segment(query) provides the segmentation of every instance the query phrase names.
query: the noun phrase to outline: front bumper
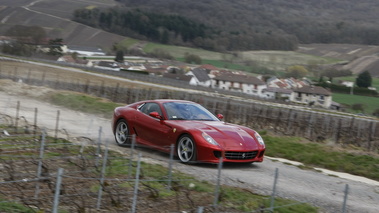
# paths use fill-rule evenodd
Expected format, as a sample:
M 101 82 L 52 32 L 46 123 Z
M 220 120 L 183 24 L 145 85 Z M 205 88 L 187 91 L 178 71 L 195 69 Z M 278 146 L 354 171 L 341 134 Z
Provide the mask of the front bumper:
M 198 147 L 197 152 L 197 161 L 201 162 L 212 163 L 219 163 L 221 157 L 223 158 L 223 162 L 243 163 L 256 162 L 262 162 L 264 157 L 265 149 L 253 150 L 225 150 L 217 149 L 210 147 Z

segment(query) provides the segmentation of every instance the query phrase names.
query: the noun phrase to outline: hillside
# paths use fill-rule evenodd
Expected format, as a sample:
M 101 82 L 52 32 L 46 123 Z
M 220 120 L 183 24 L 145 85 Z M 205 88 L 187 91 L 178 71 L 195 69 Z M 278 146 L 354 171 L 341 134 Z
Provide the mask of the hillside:
M 304 44 L 299 46 L 297 52 L 316 56 L 325 57 L 330 57 L 340 59 L 346 62 L 335 66 L 336 68 L 348 70 L 352 70 L 353 74 L 358 74 L 366 70 L 370 72 L 371 76 L 375 77 L 379 77 L 379 46 L 369 45 L 343 44 L 310 44 L 306 45 Z
M 111 48 L 113 44 L 121 41 L 125 39 L 125 37 L 87 26 L 71 21 L 72 14 L 75 9 L 89 6 L 100 7 L 116 6 L 115 2 L 112 0 L 94 0 L 89 3 L 86 1 L 54 0 L 44 1 L 22 0 L 17 1 L 11 0 L 2 0 L 0 3 L 0 35 L 3 35 L 12 25 L 42 26 L 47 31 L 47 35 L 51 38 L 63 38 L 64 42 L 71 45 L 92 46 L 102 47 L 106 52 Z
M 187 1 L 165 0 L 118 0 L 128 8 L 139 8 L 153 12 L 166 14 L 168 13 L 179 14 L 205 24 L 222 30 L 226 33 L 252 34 L 257 33 L 276 35 L 282 35 L 295 36 L 300 43 L 349 43 L 372 44 L 379 44 L 378 36 L 379 32 L 377 13 L 379 6 L 375 0 L 362 0 L 358 3 L 354 0 L 310 0 L 306 1 L 290 0 L 285 1 L 279 0 L 247 0 L 231 1 L 227 0 L 209 1 Z
M 82 38 L 76 36 L 78 29 L 71 26 L 67 21 L 73 20 L 75 10 L 82 9 L 92 10 L 113 8 L 131 11 L 138 9 L 156 14 L 166 15 L 176 15 L 204 25 L 210 29 L 208 37 L 202 37 L 203 41 L 196 40 L 198 44 L 203 43 L 216 46 L 221 50 L 222 45 L 224 49 L 249 47 L 254 48 L 266 48 L 279 46 L 275 42 L 287 42 L 291 39 L 299 44 L 322 43 L 342 43 L 379 45 L 379 21 L 376 16 L 379 6 L 375 0 L 361 0 L 358 5 L 355 0 L 321 0 L 303 1 L 291 0 L 287 1 L 273 0 L 241 0 L 236 2 L 227 0 L 207 1 L 145 0 L 100 0 L 88 1 L 80 0 L 76 1 L 64 0 L 44 0 L 40 1 L 26 0 L 13 1 L 9 0 L 2 0 L 0 14 L 1 19 L 0 33 L 5 31 L 11 24 L 35 25 L 44 26 L 51 36 L 63 37 L 66 41 L 78 43 L 81 38 L 86 43 L 85 38 L 89 38 L 87 34 Z M 116 11 L 111 11 L 103 14 L 108 16 Z M 94 24 L 96 20 L 86 19 Z M 210 37 L 215 42 L 213 43 L 206 38 Z M 135 31 L 128 34 L 137 36 Z M 125 29 L 114 31 L 119 33 Z M 232 38 L 234 42 L 228 42 Z M 259 45 L 262 41 L 265 45 Z M 268 38 L 272 42 L 267 42 Z
M 328 1 L 324 0 L 318 1 L 296 1 L 292 0 L 283 2 L 278 0 L 253 1 L 243 0 L 236 2 L 223 0 L 215 1 L 202 1 L 192 2 L 167 0 L 163 1 L 157 0 L 152 1 L 148 0 L 95 0 L 91 1 L 79 0 L 75 1 L 67 0 L 48 0 L 43 1 L 23 0 L 1 0 L 0 5 L 0 36 L 4 34 L 11 26 L 17 25 L 42 26 L 50 38 L 63 38 L 64 42 L 70 45 L 91 46 L 101 47 L 105 51 L 110 53 L 114 45 L 120 43 L 128 43 L 127 48 L 139 44 L 138 40 L 108 32 L 72 21 L 74 10 L 82 8 L 90 9 L 95 8 L 126 7 L 131 9 L 136 8 L 157 12 L 164 12 L 181 15 L 215 28 L 225 30 L 253 30 L 257 32 L 264 32 L 270 34 L 287 34 L 308 37 L 315 34 L 307 29 L 313 29 L 336 38 L 341 38 L 330 31 L 321 30 L 313 25 L 341 27 L 352 30 L 354 26 L 360 26 L 371 30 L 371 35 L 379 39 L 376 35 L 379 20 L 375 18 L 379 7 L 374 0 L 364 0 L 357 3 L 351 0 L 341 1 L 336 0 Z M 345 64 L 343 69 L 351 69 L 355 74 L 365 70 L 369 70 L 375 76 L 379 76 L 376 68 L 379 60 L 377 55 L 379 51 L 377 46 L 336 44 L 303 44 L 312 41 L 303 39 L 304 43 L 300 43 L 297 52 L 316 56 L 336 58 L 341 60 L 350 61 L 354 60 L 354 63 Z M 203 59 L 214 58 L 211 54 L 202 56 Z M 188 48 L 182 53 L 191 53 L 192 49 Z M 170 51 L 176 47 L 168 46 L 166 50 Z M 143 42 L 140 48 L 149 43 Z M 243 56 L 252 54 L 244 52 Z M 180 54 L 175 57 L 182 57 Z

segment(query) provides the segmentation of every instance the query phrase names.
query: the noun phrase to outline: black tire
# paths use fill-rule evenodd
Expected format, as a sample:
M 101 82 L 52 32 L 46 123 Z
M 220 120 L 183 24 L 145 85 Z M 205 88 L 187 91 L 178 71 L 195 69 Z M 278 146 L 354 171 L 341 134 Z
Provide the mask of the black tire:
M 177 149 L 176 147 L 178 157 L 182 163 L 192 163 L 196 161 L 196 146 L 195 142 L 190 135 L 187 134 L 180 137 L 177 143 Z
M 127 122 L 123 119 L 122 119 L 118 121 L 115 128 L 115 137 L 116 143 L 120 146 L 130 145 L 130 141 L 131 141 L 130 137 L 130 133 L 129 128 Z

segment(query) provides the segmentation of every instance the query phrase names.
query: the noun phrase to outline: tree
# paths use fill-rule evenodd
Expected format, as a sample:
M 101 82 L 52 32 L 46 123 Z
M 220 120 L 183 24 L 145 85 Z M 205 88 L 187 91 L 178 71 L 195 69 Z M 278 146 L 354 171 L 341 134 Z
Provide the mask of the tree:
M 365 72 L 360 73 L 357 78 L 356 81 L 356 85 L 359 87 L 367 88 L 371 86 L 372 84 L 372 78 L 369 72 L 367 71 L 363 71 Z
M 73 52 L 72 54 L 71 52 L 71 57 L 75 60 L 79 59 L 78 58 L 78 53 L 77 52 Z
M 164 44 L 168 44 L 169 42 L 169 33 L 167 29 L 166 29 L 164 30 L 163 30 L 160 40 L 160 42 Z
M 49 50 L 48 54 L 51 55 L 58 56 L 62 56 L 63 54 L 62 45 L 63 47 L 63 39 L 59 38 L 55 38 L 57 39 L 50 39 L 49 42 Z
M 185 62 L 188 63 L 201 64 L 202 62 L 202 61 L 201 57 L 197 55 L 191 54 L 186 53 L 185 56 Z
M 303 66 L 299 65 L 296 65 L 288 67 L 286 71 L 287 71 L 287 77 L 293 77 L 298 79 L 301 78 L 305 77 L 308 73 L 308 70 Z
M 3 44 L 1 47 L 2 52 L 7 54 L 23 56 L 30 56 L 35 52 L 35 48 L 33 46 L 24 44 L 20 42 L 16 41 L 12 42 Z
M 124 52 L 121 50 L 119 50 L 116 52 L 116 56 L 115 60 L 116 62 L 123 63 L 124 61 Z

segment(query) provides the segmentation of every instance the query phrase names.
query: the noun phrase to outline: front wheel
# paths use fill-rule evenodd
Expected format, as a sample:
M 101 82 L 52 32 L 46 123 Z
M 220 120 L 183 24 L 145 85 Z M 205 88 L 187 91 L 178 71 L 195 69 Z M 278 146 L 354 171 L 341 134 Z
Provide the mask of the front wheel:
M 123 119 L 122 119 L 117 122 L 115 132 L 115 137 L 116 143 L 120 146 L 126 145 L 130 144 L 129 129 L 127 124 L 125 120 Z
M 186 163 L 188 163 L 192 161 L 196 161 L 196 146 L 194 140 L 188 135 L 184 135 L 180 137 L 177 144 L 177 154 L 181 162 Z

